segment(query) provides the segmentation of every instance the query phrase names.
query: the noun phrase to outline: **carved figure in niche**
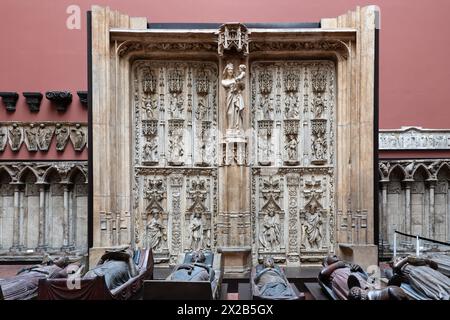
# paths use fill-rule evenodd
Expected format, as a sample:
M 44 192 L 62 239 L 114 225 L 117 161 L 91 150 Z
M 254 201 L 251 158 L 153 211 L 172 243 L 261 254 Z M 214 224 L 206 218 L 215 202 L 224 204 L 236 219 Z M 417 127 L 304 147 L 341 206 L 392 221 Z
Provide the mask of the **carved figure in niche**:
M 144 146 L 144 159 L 148 161 L 157 161 L 158 153 L 158 146 L 156 142 L 156 139 L 150 139 L 150 141 L 147 141 Z
M 69 136 L 69 131 L 67 127 L 63 126 L 59 123 L 57 123 L 56 126 L 55 134 L 56 138 L 56 148 L 59 152 L 60 151 L 64 150 L 65 147 Z
M 17 123 L 14 123 L 12 128 L 9 129 L 9 131 L 10 145 L 12 150 L 15 151 L 19 150 L 22 140 L 22 131 L 20 127 L 19 127 Z
M 321 118 L 326 108 L 326 103 L 323 97 L 322 98 L 322 93 L 318 92 L 316 97 L 314 97 L 313 102 L 314 117 L 317 118 Z
M 272 120 L 273 118 L 273 114 L 274 110 L 273 105 L 273 99 L 270 99 L 266 97 L 263 97 L 261 101 L 261 107 L 263 111 L 264 120 Z
M 183 118 L 184 102 L 183 98 L 177 94 L 173 93 L 170 100 L 170 109 L 172 114 L 172 118 Z
M 267 249 L 271 251 L 276 250 L 279 248 L 281 241 L 281 227 L 279 214 L 273 210 L 276 207 L 269 206 L 268 210 L 264 218 L 262 225 L 262 231 L 260 237 L 260 241 L 263 246 Z
M 48 127 L 47 128 L 45 124 L 40 124 L 40 127 L 38 133 L 38 145 L 40 149 L 45 151 L 48 150 L 53 134 L 53 132 L 52 128 Z
M 25 129 L 25 134 L 27 139 L 28 145 L 28 151 L 37 151 L 38 149 L 37 133 L 37 129 L 34 124 L 30 124 L 30 127 Z
M 287 119 L 294 119 L 298 117 L 299 113 L 299 100 L 297 96 L 292 92 L 289 92 L 285 99 L 285 115 Z
M 203 239 L 203 227 L 202 214 L 198 211 L 196 211 L 192 214 L 189 227 L 190 235 L 190 248 L 193 250 L 198 250 L 202 249 Z
M 155 119 L 155 112 L 157 109 L 157 99 L 151 96 L 144 96 L 142 99 L 143 105 L 143 109 L 145 110 L 147 117 L 147 119 Z
M 206 100 L 204 97 L 199 97 L 198 99 L 198 103 L 196 111 L 196 119 L 199 120 L 206 120 L 208 110 Z
M 239 130 L 243 128 L 243 111 L 245 107 L 242 92 L 245 88 L 244 80 L 246 73 L 246 66 L 242 64 L 239 67 L 240 74 L 236 77 L 234 77 L 234 67 L 232 63 L 228 63 L 225 68 L 223 72 L 223 76 L 222 85 L 225 89 L 227 93 L 226 101 L 228 129 L 232 129 Z
M 74 145 L 74 149 L 78 151 L 82 149 L 84 147 L 85 143 L 85 134 L 83 130 L 82 129 L 80 124 L 76 124 L 76 128 L 71 129 L 72 133 L 73 131 L 73 137 L 72 141 Z
M 288 137 L 288 141 L 285 147 L 286 151 L 287 149 L 288 159 L 291 160 L 297 160 L 298 154 L 297 150 L 298 142 L 296 135 L 291 134 L 291 135 L 286 136 Z
M 165 229 L 161 218 L 161 214 L 155 207 L 151 213 L 151 220 L 147 224 L 146 228 L 147 234 L 146 233 L 147 239 L 147 244 L 148 248 L 152 248 L 154 250 L 158 250 L 162 244 L 166 239 Z
M 325 159 L 326 145 L 326 143 L 322 135 L 318 135 L 314 140 L 313 142 L 313 146 L 314 158 L 317 159 L 321 160 Z
M 183 139 L 182 135 L 177 132 L 175 132 L 175 134 L 171 136 L 171 138 L 169 141 L 169 148 L 171 156 L 173 161 L 180 161 L 184 154 L 183 145 Z
M 320 204 L 316 199 L 314 195 L 306 206 L 304 211 L 302 211 L 301 216 L 303 220 L 302 227 L 302 246 L 305 247 L 315 249 L 320 249 L 322 240 L 322 225 L 323 223 L 321 213 L 322 206 Z

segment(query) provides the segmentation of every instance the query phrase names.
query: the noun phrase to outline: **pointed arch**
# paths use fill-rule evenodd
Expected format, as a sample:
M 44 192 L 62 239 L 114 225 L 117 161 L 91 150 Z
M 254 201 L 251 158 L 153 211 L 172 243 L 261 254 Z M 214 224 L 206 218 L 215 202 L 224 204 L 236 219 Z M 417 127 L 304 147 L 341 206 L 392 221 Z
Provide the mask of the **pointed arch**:
M 30 174 L 32 174 L 37 182 L 39 179 L 39 175 L 32 167 L 28 166 L 26 166 L 20 171 L 17 177 L 18 182 L 25 182 L 24 179 L 25 178 Z
M 394 165 L 393 165 L 390 170 L 388 176 L 388 180 L 392 180 L 393 176 L 397 174 L 401 177 L 400 180 L 404 180 L 405 179 L 407 175 L 404 168 L 398 163 Z

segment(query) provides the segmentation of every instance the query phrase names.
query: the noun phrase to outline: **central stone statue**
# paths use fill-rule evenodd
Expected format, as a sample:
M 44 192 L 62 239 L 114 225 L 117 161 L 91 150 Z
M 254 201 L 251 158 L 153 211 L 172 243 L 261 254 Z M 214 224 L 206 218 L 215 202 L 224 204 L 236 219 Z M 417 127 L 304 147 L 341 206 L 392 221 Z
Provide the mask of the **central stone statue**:
M 228 63 L 225 68 L 223 72 L 223 76 L 222 85 L 227 92 L 226 100 L 227 114 L 227 128 L 230 129 L 239 130 L 243 128 L 243 117 L 242 113 L 245 107 L 242 92 L 245 88 L 245 84 L 242 80 L 245 78 L 246 72 L 246 66 L 242 64 L 239 67 L 239 75 L 234 78 L 234 67 L 232 63 Z

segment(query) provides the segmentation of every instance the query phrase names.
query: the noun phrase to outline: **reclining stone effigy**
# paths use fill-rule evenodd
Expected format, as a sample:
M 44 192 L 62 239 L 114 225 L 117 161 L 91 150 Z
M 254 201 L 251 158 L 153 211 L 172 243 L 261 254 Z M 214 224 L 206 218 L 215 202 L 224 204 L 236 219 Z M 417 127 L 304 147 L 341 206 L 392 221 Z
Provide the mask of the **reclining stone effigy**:
M 394 261 L 392 265 L 394 274 L 388 284 L 400 286 L 408 295 L 411 299 L 418 300 L 450 300 L 450 279 L 442 273 L 438 271 L 439 267 L 438 263 L 427 257 L 416 257 L 411 255 L 406 257 L 400 257 Z
M 266 257 L 263 262 L 252 269 L 251 278 L 252 295 L 254 300 L 255 299 L 284 300 L 297 300 L 304 299 L 304 295 L 295 290 L 292 284 L 290 284 L 283 270 L 279 266 L 275 265 L 274 259 L 270 257 Z
M 45 300 L 126 300 L 135 297 L 142 287 L 143 280 L 153 278 L 153 257 L 150 249 L 139 249 L 134 251 L 127 247 L 107 249 L 95 267 L 87 272 L 84 276 L 79 279 L 74 279 L 72 286 L 59 279 L 44 279 L 39 282 L 39 290 L 38 299 Z
M 35 299 L 38 295 L 38 289 L 39 281 L 50 279 L 59 279 L 66 284 L 69 275 L 71 274 L 75 276 L 79 275 L 83 269 L 83 267 L 77 263 L 71 263 L 67 257 L 61 257 L 53 258 L 47 255 L 44 258 L 41 264 L 21 269 L 16 276 L 6 279 L 0 279 L 0 299 L 11 300 L 28 300 Z
M 408 300 L 408 297 L 402 289 L 397 286 L 389 286 L 385 288 L 377 288 L 369 281 L 367 273 L 359 265 L 342 261 L 335 255 L 329 255 L 324 259 L 323 268 L 319 274 L 318 279 L 319 284 L 330 299 L 335 300 Z
M 220 291 L 223 274 L 223 265 L 222 254 L 209 251 L 198 250 L 179 255 L 178 263 L 167 278 L 163 280 L 149 280 L 144 282 L 144 300 L 150 300 L 154 299 L 163 300 L 173 300 L 184 299 L 195 300 L 218 299 L 220 295 Z

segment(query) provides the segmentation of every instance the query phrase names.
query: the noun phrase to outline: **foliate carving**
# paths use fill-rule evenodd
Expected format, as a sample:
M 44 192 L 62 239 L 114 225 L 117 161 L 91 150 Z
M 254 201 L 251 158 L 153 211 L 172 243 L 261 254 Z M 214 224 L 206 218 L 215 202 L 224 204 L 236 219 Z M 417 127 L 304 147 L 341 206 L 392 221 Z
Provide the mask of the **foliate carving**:
M 23 133 L 22 129 L 17 123 L 13 123 L 12 128 L 11 126 L 8 130 L 8 138 L 11 150 L 14 151 L 18 151 L 20 148 L 23 141 Z
M 264 251 L 274 252 L 279 251 L 283 240 L 281 221 L 280 215 L 284 213 L 279 205 L 279 201 L 281 196 L 281 188 L 280 179 L 270 177 L 267 179 L 262 179 L 261 184 L 261 193 L 263 200 L 263 205 L 259 213 L 263 215 L 260 227 L 259 241 Z
M 182 93 L 184 84 L 184 76 L 183 71 L 179 69 L 174 69 L 176 70 L 171 70 L 169 73 L 169 78 L 168 82 L 169 86 L 169 92 L 173 94 L 178 94 Z
M 172 236 L 170 257 L 171 263 L 175 263 L 177 260 L 177 255 L 181 252 L 182 246 L 181 218 L 181 189 L 183 182 L 183 176 L 172 176 L 170 180 L 172 196 L 172 231 L 171 238 Z
M 142 80 L 142 90 L 144 94 L 151 95 L 156 93 L 156 86 L 157 80 L 155 76 L 153 71 L 149 68 L 145 68 L 143 69 Z
M 317 41 L 295 42 L 257 42 L 253 41 L 249 44 L 251 52 L 266 51 L 329 51 L 333 51 L 339 53 L 343 58 L 348 59 L 348 49 L 346 45 L 340 41 Z
M 48 151 L 51 142 L 55 129 L 53 126 L 50 126 L 42 123 L 39 125 L 39 129 L 37 134 L 38 138 L 37 140 L 38 142 L 39 150 L 44 151 Z
M 205 69 L 201 69 L 197 72 L 196 83 L 196 88 L 197 94 L 201 95 L 202 96 L 207 95 L 209 92 L 210 82 L 209 78 L 208 73 Z
M 142 123 L 142 134 L 146 136 L 156 136 L 158 132 L 158 120 L 143 120 Z
M 298 92 L 299 84 L 299 79 L 300 81 L 298 74 L 294 72 L 296 71 L 291 70 L 287 70 L 287 71 L 284 76 L 284 91 L 287 93 L 296 93 Z
M 222 25 L 219 29 L 218 36 L 218 52 L 221 57 L 225 51 L 229 51 L 234 50 L 247 56 L 249 52 L 249 33 L 247 27 L 241 24 L 237 23 L 227 24 Z
M 25 143 L 27 147 L 28 151 L 38 151 L 38 128 L 39 127 L 32 123 L 28 126 L 30 127 L 25 127 L 24 131 L 25 135 Z
M 439 149 L 437 150 L 446 149 L 450 149 L 450 130 L 428 129 L 424 129 L 421 127 L 401 127 L 400 129 L 394 130 L 380 130 L 379 137 L 379 150 L 402 150 Z
M 61 112 L 65 112 L 72 101 L 72 94 L 68 91 L 48 91 L 50 92 L 46 92 L 46 98 L 55 104 L 56 106 L 57 111 Z
M 217 51 L 217 45 L 210 43 L 196 43 L 188 42 L 190 43 L 174 42 L 165 43 L 163 42 L 154 42 L 152 43 L 146 44 L 145 49 L 151 51 L 159 50 L 167 52 L 168 51 Z
M 76 151 L 82 151 L 86 145 L 87 139 L 87 137 L 86 128 L 81 126 L 81 124 L 76 124 L 75 127 L 70 128 L 70 139 L 72 143 L 75 150 Z
M 67 144 L 70 135 L 69 128 L 68 126 L 58 123 L 57 122 L 55 131 L 56 141 L 56 150 L 59 151 L 63 151 L 65 148 Z
M 272 161 L 273 150 L 272 143 L 272 139 L 273 121 L 269 120 L 262 120 L 258 122 L 258 159 L 259 159 L 258 163 L 261 165 L 270 165 Z
M 299 226 L 298 215 L 298 195 L 299 179 L 297 174 L 291 174 L 286 177 L 287 181 L 288 193 L 288 210 L 289 216 L 288 239 L 288 259 L 291 263 L 295 263 L 299 261 L 299 245 L 298 241 L 299 235 L 298 224 Z
M 169 160 L 169 164 L 174 165 L 181 165 L 184 163 L 183 158 L 185 153 L 184 148 L 183 136 L 184 126 L 184 120 L 172 119 L 169 122 Z
M 319 66 L 318 66 L 312 70 L 312 89 L 314 93 L 321 93 L 325 92 L 326 88 L 327 80 L 327 75 L 326 71 Z
M 311 119 L 311 130 L 313 138 L 312 143 L 313 158 L 312 163 L 317 164 L 322 164 L 326 163 L 327 159 L 327 145 L 326 130 L 326 126 L 327 120 L 323 119 Z

